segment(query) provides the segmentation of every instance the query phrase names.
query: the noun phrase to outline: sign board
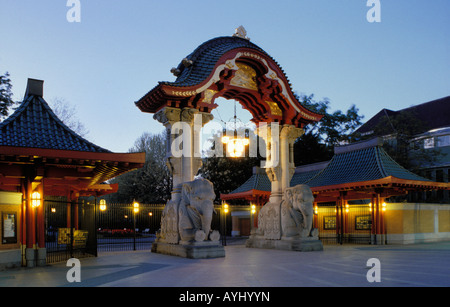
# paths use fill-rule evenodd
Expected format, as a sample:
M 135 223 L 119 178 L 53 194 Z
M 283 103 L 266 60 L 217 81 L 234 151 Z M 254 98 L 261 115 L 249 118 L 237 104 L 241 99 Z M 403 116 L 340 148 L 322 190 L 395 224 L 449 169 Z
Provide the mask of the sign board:
M 73 247 L 76 248 L 85 248 L 88 236 L 88 231 L 84 230 L 75 230 L 74 234 L 74 238 Z
M 3 212 L 2 215 L 2 244 L 13 244 L 17 243 L 17 236 L 16 213 L 9 213 Z
M 72 229 L 73 233 L 73 248 L 85 248 L 88 236 L 88 231 L 84 230 L 78 230 Z M 58 244 L 70 244 L 71 230 L 70 228 L 59 228 L 58 231 Z
M 58 244 L 70 244 L 71 239 L 70 241 L 71 232 L 70 228 L 59 228 L 58 231 Z

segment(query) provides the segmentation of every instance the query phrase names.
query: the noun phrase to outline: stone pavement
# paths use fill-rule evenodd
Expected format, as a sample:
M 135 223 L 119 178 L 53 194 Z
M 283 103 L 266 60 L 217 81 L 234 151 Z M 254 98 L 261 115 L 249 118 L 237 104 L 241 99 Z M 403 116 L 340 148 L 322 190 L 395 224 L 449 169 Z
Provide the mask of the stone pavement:
M 325 245 L 322 252 L 296 252 L 245 248 L 242 242 L 233 242 L 225 247 L 226 257 L 214 259 L 188 259 L 152 253 L 148 251 L 100 253 L 98 258 L 81 258 L 81 283 L 69 283 L 65 277 L 70 268 L 63 263 L 30 269 L 24 268 L 10 269 L 0 272 L 0 287 L 7 287 L 223 287 L 405 287 L 450 287 L 450 242 L 401 246 L 397 245 L 375 246 L 352 245 L 336 246 Z M 380 274 L 381 282 L 368 283 L 367 274 L 372 268 L 367 266 L 367 261 L 372 258 L 377 258 L 380 262 Z

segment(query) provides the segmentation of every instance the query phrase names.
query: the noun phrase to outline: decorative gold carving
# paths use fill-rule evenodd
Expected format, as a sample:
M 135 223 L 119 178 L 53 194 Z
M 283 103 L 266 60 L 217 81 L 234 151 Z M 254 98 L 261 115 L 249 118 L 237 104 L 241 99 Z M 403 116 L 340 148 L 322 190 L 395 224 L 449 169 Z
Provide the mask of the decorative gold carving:
M 258 87 L 256 81 L 256 75 L 257 75 L 255 70 L 249 66 L 241 63 L 236 63 L 236 65 L 239 69 L 236 71 L 235 75 L 231 81 L 230 84 L 236 86 L 257 91 Z
M 266 102 L 269 106 L 271 110 L 271 114 L 277 116 L 281 116 L 283 115 L 282 111 L 277 104 L 277 103 L 270 101 L 266 101 Z
M 214 90 L 208 89 L 204 91 L 203 96 L 204 97 L 202 101 L 202 102 L 210 104 L 212 103 L 212 99 L 214 95 L 218 93 L 219 92 Z
M 171 93 L 171 95 L 176 96 L 184 97 L 188 97 L 193 96 L 197 94 L 197 91 L 176 91 L 172 90 Z

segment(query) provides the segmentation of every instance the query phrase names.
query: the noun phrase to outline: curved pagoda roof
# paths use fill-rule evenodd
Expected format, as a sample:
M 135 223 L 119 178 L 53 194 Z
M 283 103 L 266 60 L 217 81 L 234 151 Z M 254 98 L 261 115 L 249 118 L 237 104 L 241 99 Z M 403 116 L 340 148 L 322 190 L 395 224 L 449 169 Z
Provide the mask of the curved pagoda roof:
M 181 61 L 177 67 L 178 73 L 177 79 L 173 82 L 159 82 L 162 84 L 180 87 L 185 87 L 194 86 L 199 84 L 208 78 L 214 68 L 221 57 L 226 53 L 234 49 L 241 48 L 246 48 L 258 51 L 270 57 L 264 50 L 246 39 L 235 36 L 230 36 L 228 37 L 218 37 L 205 42 L 199 46 L 190 54 L 185 59 L 192 61 L 192 65 L 185 65 L 182 63 L 187 61 L 185 60 Z
M 38 95 L 34 92 L 27 92 L 23 101 L 17 110 L 4 121 L 0 123 L 0 146 L 9 146 L 48 149 L 79 151 L 103 153 L 109 153 L 112 152 L 88 141 L 76 133 L 64 124 L 55 114 L 41 95 Z M 39 80 L 35 80 L 31 82 L 39 82 Z
M 253 167 L 253 175 L 243 184 L 228 194 L 222 194 L 221 197 L 222 200 L 246 198 L 250 197 L 263 196 L 270 196 L 271 192 L 271 183 L 269 178 L 265 170 L 258 167 Z M 293 176 L 290 183 L 291 187 L 299 184 L 303 184 L 319 173 L 328 164 L 328 160 L 327 162 L 316 163 L 314 164 L 302 166 L 297 167 Z
M 182 108 L 195 108 L 202 112 L 209 112 L 218 106 L 214 103 L 214 98 L 221 97 L 238 100 L 253 116 L 253 122 L 267 122 L 276 121 L 301 127 L 309 123 L 319 121 L 323 116 L 312 111 L 303 106 L 294 93 L 286 75 L 280 65 L 266 52 L 261 48 L 247 39 L 239 36 L 223 36 L 209 40 L 199 46 L 179 63 L 177 67 L 171 70 L 176 77 L 176 81 L 162 81 L 134 104 L 143 112 L 155 113 L 165 107 Z M 244 83 L 234 82 L 239 72 Z
M 348 192 L 348 199 L 365 199 L 364 194 L 370 194 L 376 191 L 383 191 L 385 197 L 404 194 L 409 190 L 427 190 L 450 189 L 450 184 L 446 183 L 434 182 L 428 179 L 415 174 L 400 165 L 388 155 L 382 147 L 382 141 L 378 137 L 371 140 L 352 144 L 345 146 L 335 148 L 335 154 L 327 167 L 315 176 L 305 183 L 310 186 L 313 192 L 321 197 L 332 196 L 337 196 L 341 192 Z
M 365 199 L 370 198 L 371 194 L 379 192 L 385 197 L 404 194 L 409 190 L 427 190 L 450 189 L 450 183 L 434 182 L 411 172 L 400 165 L 388 155 L 382 147 L 382 141 L 378 138 L 335 148 L 335 154 L 331 161 L 312 164 L 298 167 L 290 182 L 290 186 L 305 184 L 311 187 L 318 202 L 334 201 L 339 196 L 341 192 L 345 192 L 348 200 Z M 229 199 L 244 198 L 250 194 L 266 193 L 271 191 L 271 184 L 264 170 L 255 173 L 241 186 L 229 194 L 220 195 L 222 199 Z
M 114 153 L 90 142 L 73 131 L 62 122 L 51 109 L 43 97 L 43 80 L 28 79 L 27 90 L 23 101 L 16 111 L 4 121 L 0 123 L 0 190 L 19 191 L 25 179 L 37 184 L 44 182 L 45 195 L 66 196 L 69 190 L 76 192 L 80 195 L 102 195 L 117 192 L 117 185 L 101 184 L 107 180 L 134 169 L 142 167 L 145 161 L 145 153 Z

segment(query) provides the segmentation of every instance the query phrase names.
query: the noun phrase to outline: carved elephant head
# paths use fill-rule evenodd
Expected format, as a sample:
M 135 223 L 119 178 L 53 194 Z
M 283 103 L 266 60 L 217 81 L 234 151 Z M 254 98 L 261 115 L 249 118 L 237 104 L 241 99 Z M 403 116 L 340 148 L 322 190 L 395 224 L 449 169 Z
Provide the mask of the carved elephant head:
M 198 237 L 199 230 L 203 231 L 206 240 L 211 230 L 211 224 L 214 211 L 214 200 L 216 196 L 214 192 L 213 184 L 207 179 L 200 178 L 190 182 L 184 183 L 182 186 L 182 193 L 180 205 L 180 234 L 183 240 L 189 240 L 195 238 L 197 241 L 202 239 Z
M 300 232 L 302 237 L 308 236 L 311 230 L 313 221 L 313 210 L 314 196 L 309 186 L 301 184 L 290 188 L 285 189 L 285 200 L 289 205 L 292 209 L 292 216 L 294 219 Z

